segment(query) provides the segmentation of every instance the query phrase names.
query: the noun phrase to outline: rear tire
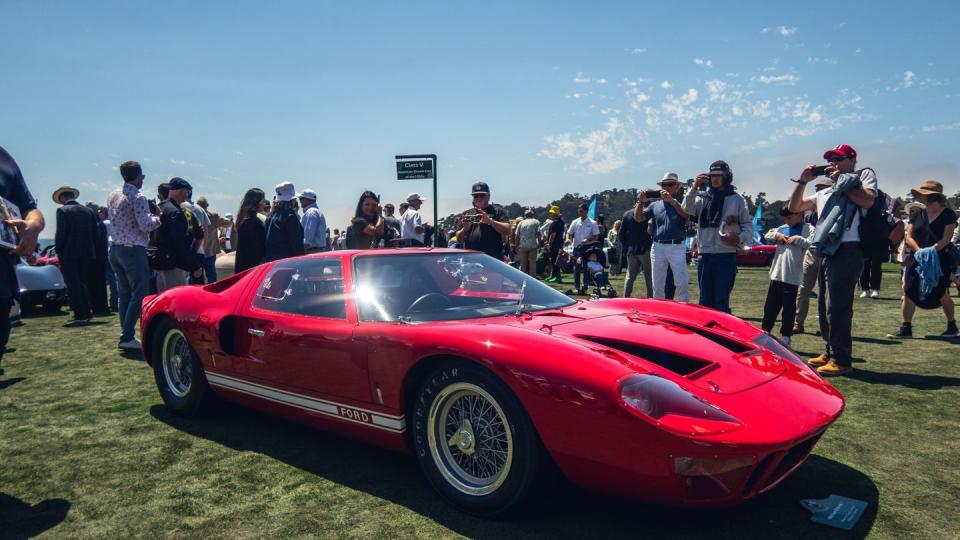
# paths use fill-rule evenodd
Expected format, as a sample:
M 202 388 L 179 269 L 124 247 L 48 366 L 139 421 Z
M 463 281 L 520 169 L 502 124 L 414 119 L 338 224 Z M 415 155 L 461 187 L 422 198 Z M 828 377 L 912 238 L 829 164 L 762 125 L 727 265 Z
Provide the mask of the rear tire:
M 209 400 L 210 393 L 202 364 L 182 329 L 171 319 L 163 319 L 154 332 L 151 344 L 155 381 L 165 406 L 180 416 L 191 417 L 201 413 Z
M 543 476 L 542 470 L 548 461 L 534 426 L 517 398 L 507 386 L 489 371 L 465 361 L 456 361 L 440 366 L 427 376 L 419 390 L 412 411 L 412 441 L 416 457 L 429 482 L 441 495 L 455 506 L 467 512 L 486 517 L 502 516 L 519 507 L 540 483 Z

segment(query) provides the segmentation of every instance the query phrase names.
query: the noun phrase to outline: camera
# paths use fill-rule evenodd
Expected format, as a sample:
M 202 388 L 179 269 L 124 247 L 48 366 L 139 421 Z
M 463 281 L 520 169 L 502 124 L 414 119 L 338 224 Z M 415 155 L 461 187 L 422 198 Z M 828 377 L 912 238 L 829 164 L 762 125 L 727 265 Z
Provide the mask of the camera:
M 646 199 L 650 200 L 651 199 L 661 199 L 660 190 L 645 190 L 644 192 Z
M 811 174 L 815 177 L 817 177 L 822 176 L 826 174 L 826 170 L 828 166 L 824 165 L 820 166 L 816 166 L 811 169 Z

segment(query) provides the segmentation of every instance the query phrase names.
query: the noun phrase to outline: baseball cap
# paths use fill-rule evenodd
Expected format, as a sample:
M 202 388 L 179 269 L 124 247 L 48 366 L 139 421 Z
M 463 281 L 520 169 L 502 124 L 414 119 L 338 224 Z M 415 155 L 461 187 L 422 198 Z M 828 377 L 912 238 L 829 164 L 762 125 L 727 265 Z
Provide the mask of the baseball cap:
M 423 201 L 425 199 L 417 193 L 415 192 L 411 192 L 406 198 L 406 202 L 411 202 L 417 200 Z
M 192 187 L 189 182 L 179 177 L 175 177 L 167 182 L 170 190 L 186 189 L 192 191 Z
M 839 157 L 852 157 L 856 158 L 857 154 L 854 148 L 849 145 L 845 144 L 840 144 L 833 148 L 834 149 L 829 150 L 823 154 L 824 159 L 829 159 Z
M 277 184 L 275 188 L 276 195 L 275 200 L 283 202 L 293 200 L 297 194 L 293 184 L 290 182 L 282 182 Z
M 560 213 L 560 209 L 558 205 L 551 205 L 547 213 L 559 215 Z
M 473 184 L 472 189 L 472 195 L 483 194 L 489 194 L 490 192 L 489 186 L 484 182 L 480 181 Z
M 300 192 L 297 196 L 301 198 L 306 198 L 315 201 L 317 200 L 317 195 L 314 190 L 308 188 Z
M 709 170 L 709 175 L 720 175 L 731 172 L 729 165 L 725 161 L 721 160 L 717 160 L 710 165 Z

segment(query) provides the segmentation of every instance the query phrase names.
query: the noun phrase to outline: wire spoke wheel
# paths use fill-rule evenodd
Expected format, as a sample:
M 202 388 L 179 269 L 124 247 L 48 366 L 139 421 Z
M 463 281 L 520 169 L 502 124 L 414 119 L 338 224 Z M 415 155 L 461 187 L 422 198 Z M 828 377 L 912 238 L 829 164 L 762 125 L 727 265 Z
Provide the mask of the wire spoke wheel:
M 476 496 L 486 495 L 494 492 L 502 485 L 510 471 L 513 460 L 513 434 L 503 409 L 494 397 L 481 387 L 468 383 L 456 383 L 446 387 L 438 393 L 430 408 L 427 421 L 429 447 L 435 464 L 447 482 L 461 492 Z
M 194 379 L 192 354 L 190 346 L 184 334 L 178 329 L 172 329 L 166 335 L 163 342 L 161 359 L 164 378 L 169 391 L 176 396 L 182 398 L 189 394 Z

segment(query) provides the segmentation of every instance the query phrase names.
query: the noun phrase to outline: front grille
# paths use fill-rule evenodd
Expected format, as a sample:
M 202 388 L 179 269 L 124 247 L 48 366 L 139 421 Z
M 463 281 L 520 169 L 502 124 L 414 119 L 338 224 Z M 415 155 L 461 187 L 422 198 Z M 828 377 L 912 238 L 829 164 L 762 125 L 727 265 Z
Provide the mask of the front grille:
M 770 488 L 779 482 L 797 466 L 805 460 L 819 439 L 821 433 L 807 439 L 788 449 L 772 453 L 763 459 L 750 476 L 743 489 L 743 494 L 747 496 L 755 492 L 760 493 Z

